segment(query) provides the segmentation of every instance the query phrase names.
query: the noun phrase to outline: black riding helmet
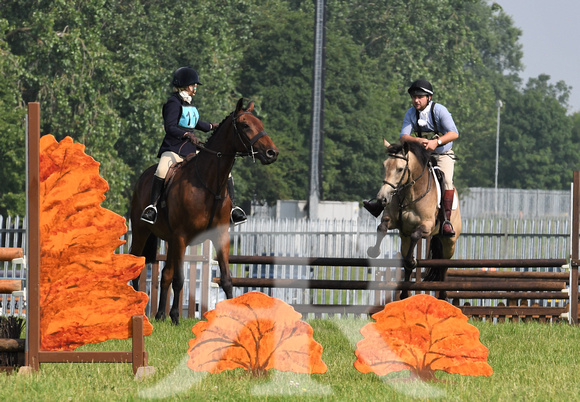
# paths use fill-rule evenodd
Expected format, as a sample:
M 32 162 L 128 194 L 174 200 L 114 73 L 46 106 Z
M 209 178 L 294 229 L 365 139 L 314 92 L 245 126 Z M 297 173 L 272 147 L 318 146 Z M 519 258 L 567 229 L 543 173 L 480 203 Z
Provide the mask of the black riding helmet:
M 182 67 L 177 69 L 174 74 L 172 83 L 174 87 L 179 88 L 184 88 L 194 84 L 202 85 L 199 79 L 198 73 L 194 69 L 190 67 Z
M 432 86 L 428 81 L 419 79 L 413 82 L 410 87 L 409 86 L 408 93 L 412 96 L 423 96 L 421 95 L 431 96 L 434 94 Z

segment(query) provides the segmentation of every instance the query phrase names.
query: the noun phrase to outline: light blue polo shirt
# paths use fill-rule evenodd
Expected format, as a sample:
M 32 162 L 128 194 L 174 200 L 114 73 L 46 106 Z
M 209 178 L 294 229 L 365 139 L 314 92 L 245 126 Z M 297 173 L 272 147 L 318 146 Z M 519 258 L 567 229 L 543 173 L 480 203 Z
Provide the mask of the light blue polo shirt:
M 452 117 L 451 114 L 446 107 L 436 102 L 434 110 L 434 114 L 438 131 L 442 135 L 450 131 L 453 131 L 459 134 Z M 400 136 L 407 135 L 411 135 L 416 132 L 418 132 L 418 125 L 416 116 L 417 110 L 412 106 L 405 114 L 402 128 Z M 431 101 L 424 111 L 420 112 L 420 120 L 424 120 L 427 124 L 421 127 L 423 132 L 435 132 L 435 126 L 432 120 L 431 113 L 431 108 L 434 104 Z M 450 150 L 452 147 L 453 141 L 435 148 L 434 153 L 442 154 Z

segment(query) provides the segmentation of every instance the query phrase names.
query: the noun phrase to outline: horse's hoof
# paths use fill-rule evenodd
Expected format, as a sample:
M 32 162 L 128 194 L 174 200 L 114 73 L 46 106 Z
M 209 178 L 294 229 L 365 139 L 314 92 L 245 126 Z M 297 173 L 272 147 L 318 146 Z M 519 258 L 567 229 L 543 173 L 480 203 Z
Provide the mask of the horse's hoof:
M 159 312 L 157 312 L 155 316 L 155 320 L 159 321 L 163 321 L 167 318 L 166 317 L 165 313 Z
M 417 264 L 417 260 L 414 258 L 410 261 L 408 261 L 404 260 L 404 268 L 407 270 L 413 270 L 416 268 Z
M 372 258 L 376 258 L 379 256 L 380 252 L 380 247 L 369 247 L 367 250 L 367 255 Z
M 170 312 L 170 315 L 172 322 L 174 325 L 178 325 L 179 323 L 179 314 L 174 314 Z

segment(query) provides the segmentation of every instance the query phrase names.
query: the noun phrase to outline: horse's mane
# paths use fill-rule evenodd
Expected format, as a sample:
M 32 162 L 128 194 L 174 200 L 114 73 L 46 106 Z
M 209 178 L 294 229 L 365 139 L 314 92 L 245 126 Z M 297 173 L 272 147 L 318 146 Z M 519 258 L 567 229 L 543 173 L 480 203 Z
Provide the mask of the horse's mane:
M 214 136 L 214 135 L 224 123 L 232 114 L 227 114 L 220 123 L 218 128 L 212 131 L 212 132 L 206 143 L 206 145 L 211 145 L 211 144 L 215 137 Z
M 403 144 L 391 144 L 387 149 L 387 153 L 390 155 L 394 155 L 402 152 L 405 148 L 409 151 L 413 153 L 422 167 L 426 166 L 429 161 L 431 157 L 431 151 L 426 150 L 421 144 L 413 142 L 407 142 Z

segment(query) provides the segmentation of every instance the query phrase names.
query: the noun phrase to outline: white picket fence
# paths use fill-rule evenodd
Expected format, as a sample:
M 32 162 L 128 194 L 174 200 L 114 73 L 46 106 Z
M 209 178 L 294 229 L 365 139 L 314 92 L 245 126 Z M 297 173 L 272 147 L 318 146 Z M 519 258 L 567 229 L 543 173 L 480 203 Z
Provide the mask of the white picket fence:
M 257 219 L 250 217 L 247 223 L 236 227 L 231 233 L 231 254 L 258 256 L 262 255 L 308 257 L 367 258 L 366 249 L 375 243 L 377 219 L 311 221 L 304 219 Z M 463 220 L 463 229 L 457 244 L 455 258 L 462 259 L 498 259 L 569 258 L 571 225 L 569 216 L 529 219 L 507 218 L 472 218 Z M 373 280 L 391 268 L 347 267 L 313 267 L 305 266 L 232 264 L 230 268 L 234 277 L 356 280 Z M 371 290 L 310 290 L 288 289 L 257 289 L 290 303 L 343 304 L 370 304 L 386 296 Z M 3 219 L 0 215 L 0 247 L 25 247 L 25 222 L 21 217 Z M 396 232 L 392 231 L 381 244 L 381 256 L 385 258 L 396 257 L 401 243 Z M 5 262 L 0 264 L 0 278 L 25 280 L 26 274 L 22 265 Z M 196 298 L 196 311 L 199 311 L 201 288 L 201 264 L 186 263 L 184 294 L 189 292 L 189 269 L 197 269 Z M 10 314 L 12 308 L 7 295 L 0 295 L 3 314 Z M 118 253 L 127 253 L 131 235 L 129 230 L 126 237 L 127 243 L 118 249 Z M 214 289 L 210 307 L 224 296 Z M 212 264 L 212 276 L 219 276 L 218 265 Z M 536 269 L 558 271 L 560 267 Z M 184 297 L 184 309 L 190 308 L 187 304 L 188 297 Z M 252 289 L 237 289 L 238 294 Z M 193 252 L 194 247 L 188 247 L 187 253 Z M 166 249 L 162 243 L 160 253 Z M 151 278 L 147 278 L 149 290 Z

